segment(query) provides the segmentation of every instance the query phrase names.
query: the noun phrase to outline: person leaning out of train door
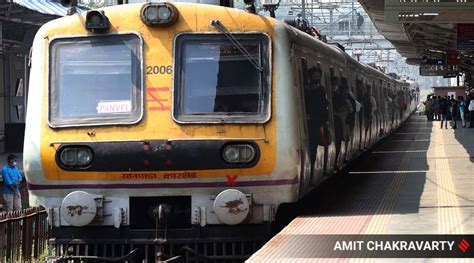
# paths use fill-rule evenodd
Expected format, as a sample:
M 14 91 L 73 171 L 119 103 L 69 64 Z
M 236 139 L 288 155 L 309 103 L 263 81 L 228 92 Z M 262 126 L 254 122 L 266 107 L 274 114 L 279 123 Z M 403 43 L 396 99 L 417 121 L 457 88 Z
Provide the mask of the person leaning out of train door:
M 362 99 L 362 103 L 364 111 L 365 126 L 365 130 L 364 135 L 366 137 L 368 136 L 366 135 L 370 133 L 370 128 L 372 124 L 372 104 L 370 98 L 370 93 L 371 87 L 367 85 L 367 89 Z
M 390 126 L 392 127 L 395 120 L 397 108 L 395 101 L 395 94 L 394 96 L 393 92 L 389 91 L 389 92 L 387 95 L 387 99 L 389 103 L 390 121 Z
M 403 116 L 405 111 L 407 107 L 407 106 L 404 94 L 403 95 L 403 91 L 400 90 L 398 94 L 397 101 L 398 107 L 400 114 L 400 119 L 403 119 Z
M 346 121 L 347 116 L 353 112 L 354 110 L 348 98 L 349 89 L 346 81 L 346 84 L 342 83 L 338 87 L 335 92 L 333 96 L 333 107 L 335 118 L 334 122 L 335 124 L 336 153 L 336 161 L 339 155 L 341 147 L 341 141 L 349 141 L 349 127 Z
M 21 198 L 20 191 L 19 187 L 22 180 L 22 177 L 17 167 L 16 168 L 17 162 L 17 156 L 13 155 L 14 154 L 9 154 L 7 158 L 7 165 L 4 166 L 2 170 L 3 186 L 3 195 L 5 200 L 6 206 L 6 211 L 21 210 Z
M 353 110 L 348 114 L 346 118 L 346 122 L 349 127 L 349 136 L 351 139 L 355 124 L 355 120 L 356 114 L 358 114 L 361 108 L 361 104 L 357 101 L 355 95 L 351 92 L 353 91 L 349 91 L 348 94 L 347 98 L 351 105 Z
M 372 89 L 369 96 L 369 97 L 371 105 L 371 115 L 373 120 L 376 116 L 376 111 L 377 113 L 378 107 L 377 102 L 372 92 Z
M 308 132 L 310 137 L 316 135 L 317 140 L 310 140 L 310 156 L 312 163 L 315 159 L 318 145 L 326 147 L 331 143 L 327 122 L 328 122 L 328 103 L 326 95 L 325 87 L 321 85 L 321 68 L 315 66 L 308 69 L 308 76 L 307 87 L 305 87 L 305 103 L 307 104 Z

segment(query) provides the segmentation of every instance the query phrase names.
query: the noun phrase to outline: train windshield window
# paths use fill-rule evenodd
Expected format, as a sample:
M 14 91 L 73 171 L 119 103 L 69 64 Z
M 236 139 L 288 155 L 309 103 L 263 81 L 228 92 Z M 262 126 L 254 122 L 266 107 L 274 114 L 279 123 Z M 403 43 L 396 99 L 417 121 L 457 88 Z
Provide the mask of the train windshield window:
M 175 101 L 174 116 L 177 121 L 190 122 L 263 122 L 268 119 L 269 81 L 269 38 L 261 34 L 234 34 L 233 36 L 248 54 L 243 54 L 237 46 L 223 35 L 206 35 L 186 34 L 178 37 L 176 42 Z M 261 67 L 261 71 L 257 66 Z
M 125 35 L 70 38 L 52 40 L 50 47 L 50 87 L 49 102 L 50 108 L 49 117 L 50 125 L 54 127 L 89 125 L 120 124 L 130 124 L 139 121 L 143 115 L 142 104 L 142 82 L 141 41 L 138 36 L 131 34 Z

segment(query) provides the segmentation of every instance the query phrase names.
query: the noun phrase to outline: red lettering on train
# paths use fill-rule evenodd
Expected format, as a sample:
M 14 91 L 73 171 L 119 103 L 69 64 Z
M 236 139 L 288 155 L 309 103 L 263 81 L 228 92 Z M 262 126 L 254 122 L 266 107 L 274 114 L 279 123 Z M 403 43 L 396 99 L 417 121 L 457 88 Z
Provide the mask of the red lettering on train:
M 157 175 L 159 174 L 153 173 L 123 173 L 121 178 L 127 180 L 132 180 L 139 179 L 137 180 L 156 179 L 161 179 L 159 178 L 166 179 L 188 179 L 197 178 L 197 173 L 193 172 L 186 172 L 182 173 L 166 173 L 162 176 Z
M 153 173 L 125 173 L 127 174 L 122 174 L 122 179 L 129 179 L 127 180 L 136 179 L 156 179 L 158 178 L 157 174 Z
M 197 174 L 193 172 L 186 172 L 184 173 L 165 173 L 163 177 L 165 179 L 183 179 L 196 178 L 197 176 Z
M 168 87 L 149 87 L 145 90 L 147 90 L 147 96 L 148 94 L 147 102 L 148 102 L 150 106 L 148 108 L 149 111 L 165 111 L 170 110 L 171 106 L 170 108 L 169 100 L 165 98 L 163 98 L 163 94 L 161 97 L 159 94 L 165 92 L 167 92 L 171 89 Z M 152 102 L 154 106 L 151 106 Z

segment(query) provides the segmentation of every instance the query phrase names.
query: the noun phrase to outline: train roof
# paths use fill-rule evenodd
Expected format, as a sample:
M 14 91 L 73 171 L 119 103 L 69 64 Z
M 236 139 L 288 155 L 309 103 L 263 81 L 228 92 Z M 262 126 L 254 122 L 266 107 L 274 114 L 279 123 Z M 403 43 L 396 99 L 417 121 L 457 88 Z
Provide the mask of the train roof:
M 334 45 L 328 44 L 323 42 L 315 37 L 308 34 L 282 21 L 276 20 L 275 23 L 277 28 L 279 26 L 284 27 L 292 41 L 297 42 L 306 47 L 311 48 L 317 47 L 317 49 L 328 54 L 332 58 L 339 61 L 349 67 L 355 67 L 371 75 L 376 78 L 391 82 L 396 83 L 401 86 L 410 86 L 407 82 L 396 79 L 366 64 L 358 61 L 351 57 L 351 56 Z

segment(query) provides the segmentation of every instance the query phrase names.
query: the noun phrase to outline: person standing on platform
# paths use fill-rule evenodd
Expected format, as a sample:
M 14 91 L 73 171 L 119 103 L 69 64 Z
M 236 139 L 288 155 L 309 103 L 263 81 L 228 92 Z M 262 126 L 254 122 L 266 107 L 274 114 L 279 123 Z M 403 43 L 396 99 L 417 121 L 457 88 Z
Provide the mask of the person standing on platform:
M 462 127 L 466 127 L 465 113 L 466 109 L 466 104 L 463 96 L 460 96 L 458 97 L 459 101 L 459 111 L 461 119 L 462 125 Z
M 445 122 L 445 127 L 447 130 L 447 124 L 448 106 L 448 99 L 446 98 L 441 98 L 439 101 L 439 110 L 441 121 L 441 130 L 443 127 L 443 122 Z
M 453 129 L 457 129 L 457 121 L 459 114 L 458 115 L 459 106 L 458 101 L 453 98 L 455 97 L 452 97 L 451 104 L 451 109 L 452 127 Z
M 21 197 L 19 188 L 22 180 L 22 177 L 17 167 L 16 168 L 17 162 L 17 156 L 13 155 L 14 154 L 9 154 L 7 158 L 7 162 L 8 164 L 4 166 L 2 170 L 3 186 L 3 195 L 5 200 L 6 206 L 6 211 L 21 210 Z
M 432 101 L 431 96 L 428 96 L 426 101 L 424 102 L 425 108 L 425 112 L 428 121 L 432 121 L 433 119 L 433 108 L 432 110 L 433 103 L 433 99 Z
M 439 102 L 441 98 L 442 97 L 433 96 L 432 103 L 433 120 L 437 120 L 436 121 L 440 120 L 439 107 Z
M 470 102 L 468 107 L 469 113 L 469 119 L 470 121 L 469 128 L 474 128 L 474 99 L 471 94 L 471 97 Z

